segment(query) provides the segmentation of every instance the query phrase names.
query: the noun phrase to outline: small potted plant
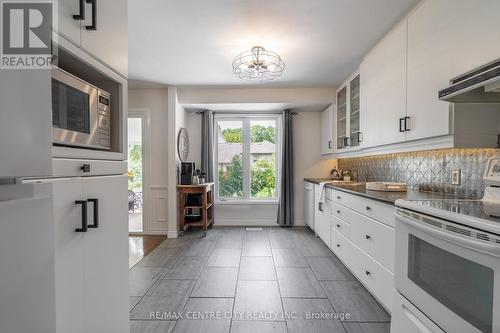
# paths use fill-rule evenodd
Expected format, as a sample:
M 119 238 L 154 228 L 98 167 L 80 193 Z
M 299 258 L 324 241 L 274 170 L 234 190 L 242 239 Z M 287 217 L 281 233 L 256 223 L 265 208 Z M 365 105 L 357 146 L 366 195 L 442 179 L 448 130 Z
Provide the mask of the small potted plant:
M 347 182 L 352 181 L 354 177 L 352 176 L 354 176 L 352 171 L 350 170 L 347 170 L 343 171 L 343 180 Z

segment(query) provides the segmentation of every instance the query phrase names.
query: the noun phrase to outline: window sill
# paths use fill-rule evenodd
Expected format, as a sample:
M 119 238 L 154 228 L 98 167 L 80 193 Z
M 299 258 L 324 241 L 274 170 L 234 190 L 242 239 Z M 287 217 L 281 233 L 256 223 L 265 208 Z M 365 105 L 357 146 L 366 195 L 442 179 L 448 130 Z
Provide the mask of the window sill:
M 228 200 L 224 201 L 218 200 L 215 203 L 215 205 L 278 205 L 280 201 L 276 200 Z

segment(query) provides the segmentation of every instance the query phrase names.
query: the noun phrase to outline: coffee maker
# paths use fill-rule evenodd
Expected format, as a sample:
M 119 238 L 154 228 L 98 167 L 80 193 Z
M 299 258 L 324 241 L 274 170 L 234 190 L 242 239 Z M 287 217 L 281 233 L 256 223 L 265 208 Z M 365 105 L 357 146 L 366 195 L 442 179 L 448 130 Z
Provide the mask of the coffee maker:
M 180 177 L 180 184 L 183 185 L 190 185 L 192 184 L 192 180 L 195 168 L 195 163 L 193 162 L 181 162 Z

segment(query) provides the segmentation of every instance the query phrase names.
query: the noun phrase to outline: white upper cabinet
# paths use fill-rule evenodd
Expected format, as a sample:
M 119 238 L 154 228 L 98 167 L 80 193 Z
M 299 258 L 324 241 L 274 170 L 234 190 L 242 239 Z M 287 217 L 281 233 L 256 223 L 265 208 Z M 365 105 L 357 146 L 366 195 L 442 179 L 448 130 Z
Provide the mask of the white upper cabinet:
M 348 77 L 337 92 L 336 101 L 337 99 L 337 108 L 335 114 L 335 146 L 336 151 L 348 151 L 358 149 L 363 139 L 363 136 L 360 130 L 361 109 L 360 102 L 360 74 L 357 72 Z
M 0 178 L 17 178 L 34 176 L 48 176 L 52 174 L 52 114 L 50 86 L 51 70 L 9 70 L 0 70 L 0 154 L 1 158 L 0 167 Z
M 128 2 L 125 0 L 97 0 L 96 5 L 97 6 L 94 10 L 91 5 L 87 4 L 87 14 L 83 23 L 81 42 L 81 47 L 101 60 L 117 71 L 125 76 L 128 76 L 128 21 L 127 6 Z M 95 30 L 89 30 L 85 27 L 91 27 L 95 25 Z M 95 9 L 95 19 L 91 14 Z
M 405 141 L 406 137 L 405 131 L 400 131 L 400 119 L 406 116 L 406 20 L 399 24 L 367 54 L 360 66 L 361 94 L 361 103 L 363 115 L 361 119 L 363 136 L 362 147 L 369 147 Z
M 55 26 L 55 30 L 62 36 L 69 40 L 76 45 L 80 47 L 81 39 L 81 20 L 74 18 L 75 15 L 77 17 L 83 14 L 85 12 L 80 10 L 80 3 L 83 5 L 86 1 L 74 0 L 59 0 L 57 4 L 58 6 L 58 21 Z
M 408 18 L 408 50 L 407 113 L 411 120 L 411 130 L 407 132 L 407 140 L 412 140 L 450 134 L 450 122 L 449 103 L 438 100 L 438 91 L 448 86 L 450 79 L 496 59 L 500 57 L 500 21 L 498 17 L 500 10 L 500 0 L 483 0 L 479 2 L 467 0 L 429 0 L 422 3 Z
M 56 29 L 60 35 L 71 42 L 75 45 L 83 49 L 110 67 L 127 78 L 128 72 L 128 15 L 127 6 L 128 2 L 125 0 L 95 0 L 91 1 L 81 0 L 59 0 L 58 5 L 58 26 Z
M 326 109 L 321 112 L 321 151 L 323 155 L 330 154 L 334 152 L 333 141 L 333 123 L 334 105 L 331 105 Z

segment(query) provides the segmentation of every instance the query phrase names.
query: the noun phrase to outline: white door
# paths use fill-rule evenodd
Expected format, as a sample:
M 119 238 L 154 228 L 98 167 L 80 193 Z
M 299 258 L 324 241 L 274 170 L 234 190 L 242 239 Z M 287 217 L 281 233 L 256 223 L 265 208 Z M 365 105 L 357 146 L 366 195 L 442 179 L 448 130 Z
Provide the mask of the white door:
M 50 185 L 0 185 L 0 332 L 22 332 L 55 333 L 56 321 L 54 286 L 54 226 L 52 220 L 52 202 Z
M 400 132 L 399 119 L 406 116 L 406 20 L 395 27 L 364 59 L 360 67 L 361 87 L 361 101 L 363 116 L 361 120 L 363 136 L 362 147 L 369 147 L 406 141 L 406 132 Z
M 84 257 L 84 240 L 87 236 L 87 232 L 76 232 L 77 229 L 82 227 L 82 204 L 77 204 L 76 201 L 86 201 L 83 191 L 82 178 L 65 178 L 67 179 L 47 180 L 41 182 L 53 184 L 53 201 L 55 236 L 55 274 L 56 296 L 56 308 L 57 314 L 56 319 L 57 333 L 73 332 L 78 333 L 83 333 L 86 320 L 83 309 L 84 303 L 84 276 L 85 272 Z
M 73 16 L 84 16 L 86 11 L 80 11 L 80 4 L 84 4 L 86 2 L 82 0 L 59 0 L 57 4 L 58 6 L 57 10 L 59 12 L 57 25 L 55 25 L 56 31 L 62 36 L 69 40 L 77 46 L 80 46 L 81 32 L 81 22 L 83 21 Z
M 333 106 L 329 106 L 329 107 L 321 112 L 321 150 L 322 154 L 329 154 L 333 152 Z
M 315 230 L 317 234 L 324 243 L 330 248 L 330 234 L 331 230 L 330 225 L 330 204 L 325 201 L 324 203 L 318 206 L 317 220 L 315 220 Z
M 424 1 L 408 18 L 408 115 L 412 120 L 412 128 L 407 134 L 409 140 L 424 138 L 448 134 L 450 130 L 449 123 L 449 103 L 438 100 L 438 91 L 449 85 L 449 80 L 455 77 L 500 57 L 500 21 L 497 16 L 500 11 L 500 2 L 496 0 L 486 0 L 478 2 L 465 0 Z
M 50 176 L 52 172 L 52 118 L 51 95 L 51 70 L 1 70 L 0 77 L 0 154 L 1 158 L 0 167 L 0 178 L 39 176 Z
M 85 250 L 83 261 L 85 272 L 83 285 L 85 290 L 84 303 L 85 333 L 115 333 L 128 332 L 129 311 L 128 302 L 128 230 L 127 207 L 127 175 L 92 177 L 83 179 L 83 190 L 89 202 L 89 228 L 84 238 Z M 97 222 L 97 228 L 91 228 Z M 92 199 L 98 199 L 93 204 Z M 97 213 L 97 220 L 93 217 Z
M 92 15 L 92 4 L 86 4 L 86 15 L 85 20 L 82 24 L 81 47 L 86 50 L 111 67 L 126 77 L 128 74 L 128 12 L 127 8 L 128 2 L 125 0 L 97 0 L 96 16 L 94 21 Z M 85 27 L 95 25 L 95 30 L 89 30 Z

